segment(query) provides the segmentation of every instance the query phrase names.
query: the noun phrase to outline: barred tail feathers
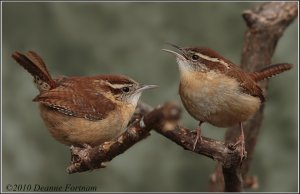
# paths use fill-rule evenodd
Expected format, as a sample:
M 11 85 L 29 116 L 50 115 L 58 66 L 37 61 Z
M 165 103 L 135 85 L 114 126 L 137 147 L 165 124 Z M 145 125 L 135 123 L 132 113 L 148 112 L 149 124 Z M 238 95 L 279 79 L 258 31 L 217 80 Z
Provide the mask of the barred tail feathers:
M 34 77 L 34 81 L 38 84 L 38 88 L 41 90 L 48 90 L 55 87 L 56 85 L 55 81 L 52 78 L 48 71 L 46 66 L 44 62 L 39 55 L 32 51 L 27 52 L 27 56 L 20 53 L 16 51 L 12 54 L 12 58 L 20 65 L 25 69 Z
M 250 73 L 250 75 L 256 82 L 264 80 L 272 77 L 285 71 L 290 70 L 293 66 L 292 64 L 284 63 L 279 63 L 281 64 L 277 64 L 269 66 L 260 70 L 256 72 Z

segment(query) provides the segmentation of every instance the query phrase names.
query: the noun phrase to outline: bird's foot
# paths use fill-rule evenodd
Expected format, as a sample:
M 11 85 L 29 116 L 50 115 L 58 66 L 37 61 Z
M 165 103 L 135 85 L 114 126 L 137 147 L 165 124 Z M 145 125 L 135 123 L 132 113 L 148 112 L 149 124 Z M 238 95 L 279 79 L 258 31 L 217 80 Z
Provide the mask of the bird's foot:
M 198 127 L 195 129 L 196 133 L 196 137 L 193 144 L 193 152 L 195 150 L 197 143 L 200 143 L 201 145 L 202 139 L 201 133 L 201 129 L 202 128 Z
M 86 143 L 84 143 L 80 145 L 81 147 L 87 149 L 91 149 L 92 147 L 92 146 Z
M 71 154 L 71 159 L 72 163 L 77 163 L 81 164 L 82 163 L 88 167 L 88 168 L 92 170 L 94 167 L 92 165 L 89 154 L 88 153 L 93 147 L 86 143 L 82 143 L 80 144 L 72 145 L 70 146 Z
M 241 163 L 243 159 L 244 160 L 247 156 L 247 153 L 245 149 L 245 142 L 244 138 L 240 136 L 237 141 L 233 146 L 235 148 L 239 145 L 240 145 L 240 149 L 239 152 L 240 150 L 239 156 L 240 154 L 240 161 Z

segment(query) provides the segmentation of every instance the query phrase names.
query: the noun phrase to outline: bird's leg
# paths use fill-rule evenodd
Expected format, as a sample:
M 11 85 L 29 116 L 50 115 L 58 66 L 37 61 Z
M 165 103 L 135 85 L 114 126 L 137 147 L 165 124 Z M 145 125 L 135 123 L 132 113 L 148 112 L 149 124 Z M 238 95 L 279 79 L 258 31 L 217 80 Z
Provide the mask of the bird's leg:
M 245 140 L 243 127 L 242 122 L 238 123 L 240 124 L 240 135 L 238 141 L 233 145 L 236 146 L 239 144 L 241 145 L 240 155 L 241 159 L 241 162 L 246 155 L 245 144 Z
M 193 151 L 194 151 L 198 142 L 198 140 L 201 145 L 202 139 L 201 132 L 201 128 L 200 127 L 203 122 L 201 121 L 200 121 L 196 129 L 195 128 L 196 133 L 196 137 L 194 141 L 193 147 Z

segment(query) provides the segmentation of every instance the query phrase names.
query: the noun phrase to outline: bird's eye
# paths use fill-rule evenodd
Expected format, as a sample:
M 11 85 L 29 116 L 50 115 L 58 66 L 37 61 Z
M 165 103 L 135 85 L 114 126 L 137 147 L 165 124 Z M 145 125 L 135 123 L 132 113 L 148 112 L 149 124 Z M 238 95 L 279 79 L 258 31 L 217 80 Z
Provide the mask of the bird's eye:
M 130 91 L 129 87 L 123 87 L 121 90 L 126 93 L 128 93 Z
M 192 56 L 192 60 L 196 61 L 197 60 L 199 59 L 199 56 L 195 54 L 193 55 Z

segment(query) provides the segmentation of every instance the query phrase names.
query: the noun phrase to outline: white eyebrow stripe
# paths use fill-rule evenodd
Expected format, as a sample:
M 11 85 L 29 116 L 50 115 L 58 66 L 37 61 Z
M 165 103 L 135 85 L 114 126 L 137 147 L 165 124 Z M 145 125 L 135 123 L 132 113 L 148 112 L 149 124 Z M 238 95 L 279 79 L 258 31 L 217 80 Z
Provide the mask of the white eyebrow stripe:
M 111 88 L 118 89 L 119 89 L 125 86 L 129 85 L 131 84 L 112 84 L 108 82 L 107 81 L 107 86 L 108 84 Z
M 218 62 L 225 66 L 225 67 L 229 69 L 229 67 L 228 63 L 227 63 L 224 61 L 217 58 L 212 58 L 206 55 L 205 55 L 198 53 L 197 54 L 198 56 L 206 60 L 214 62 Z

